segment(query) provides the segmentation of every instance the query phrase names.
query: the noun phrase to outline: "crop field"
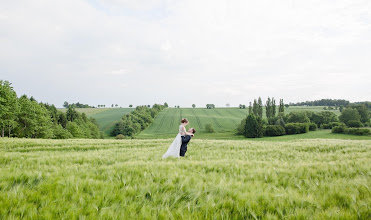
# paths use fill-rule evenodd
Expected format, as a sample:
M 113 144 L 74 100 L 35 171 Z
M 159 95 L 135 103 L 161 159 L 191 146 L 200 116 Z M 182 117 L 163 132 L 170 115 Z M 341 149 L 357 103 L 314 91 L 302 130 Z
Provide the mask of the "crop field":
M 216 133 L 219 133 L 235 131 L 242 119 L 247 117 L 248 109 L 230 108 L 217 108 L 213 109 L 199 108 L 167 108 L 158 114 L 154 122 L 137 137 L 144 138 L 157 136 L 164 137 L 170 134 L 177 134 L 181 118 L 186 118 L 191 122 L 187 127 L 194 127 L 197 132 L 203 132 L 206 123 L 211 123 Z M 294 111 L 299 111 L 308 110 L 318 112 L 323 111 L 323 107 L 319 107 L 317 106 L 313 107 L 291 106 L 285 109 L 285 113 L 287 114 Z M 333 110 L 334 114 L 341 115 L 338 110 Z M 262 115 L 265 117 L 265 110 Z
M 136 109 L 134 108 L 77 108 L 75 109 L 79 112 L 84 113 L 89 117 L 95 118 L 96 119 L 99 126 L 99 129 L 104 132 L 104 134 L 108 136 L 112 130 L 115 123 L 121 119 L 124 115 L 129 113 L 134 110 Z M 60 109 L 58 110 L 67 111 L 64 109 Z
M 202 140 L 194 138 L 189 145 L 186 157 L 178 159 L 174 158 L 161 159 L 173 139 L 139 140 L 54 140 L 0 138 L 0 219 L 162 219 L 362 219 L 369 219 L 371 215 L 371 140 L 334 140 L 318 139 L 277 142 L 242 140 Z

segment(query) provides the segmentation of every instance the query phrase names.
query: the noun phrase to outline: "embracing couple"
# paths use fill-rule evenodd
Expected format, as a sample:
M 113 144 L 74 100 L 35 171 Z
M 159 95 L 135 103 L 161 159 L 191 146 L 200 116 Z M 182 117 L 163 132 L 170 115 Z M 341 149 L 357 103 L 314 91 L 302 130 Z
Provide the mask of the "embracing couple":
M 163 156 L 163 158 L 167 158 L 167 157 L 171 156 L 179 158 L 180 156 L 184 157 L 187 150 L 187 146 L 189 142 L 196 132 L 194 128 L 190 128 L 187 132 L 185 126 L 189 124 L 189 121 L 185 118 L 184 117 L 181 121 L 181 125 L 179 127 L 179 132 L 175 139 L 170 146 L 167 151 Z

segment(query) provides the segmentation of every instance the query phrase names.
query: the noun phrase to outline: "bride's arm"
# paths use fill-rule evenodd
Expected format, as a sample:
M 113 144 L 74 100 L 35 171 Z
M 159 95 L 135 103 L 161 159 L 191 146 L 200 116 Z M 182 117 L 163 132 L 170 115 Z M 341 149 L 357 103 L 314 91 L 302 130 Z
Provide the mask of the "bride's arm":
M 193 136 L 193 134 L 192 133 L 188 133 L 185 128 L 186 127 L 182 126 L 182 129 L 185 134 L 185 135 L 189 135 Z

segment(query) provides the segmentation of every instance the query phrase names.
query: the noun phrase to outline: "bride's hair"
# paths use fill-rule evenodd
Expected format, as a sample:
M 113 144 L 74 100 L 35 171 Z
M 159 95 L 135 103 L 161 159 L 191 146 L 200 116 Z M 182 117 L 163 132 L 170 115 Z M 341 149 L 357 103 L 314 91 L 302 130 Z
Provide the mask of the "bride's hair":
M 181 123 L 188 123 L 189 122 L 187 118 L 183 118 L 181 121 Z

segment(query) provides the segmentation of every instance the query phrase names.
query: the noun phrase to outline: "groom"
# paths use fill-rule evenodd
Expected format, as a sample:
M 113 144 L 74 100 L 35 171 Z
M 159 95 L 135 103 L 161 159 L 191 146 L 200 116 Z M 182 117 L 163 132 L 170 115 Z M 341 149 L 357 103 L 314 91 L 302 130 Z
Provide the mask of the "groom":
M 180 150 L 180 156 L 184 157 L 187 150 L 187 146 L 192 137 L 193 135 L 194 137 L 195 132 L 196 132 L 194 128 L 191 128 L 187 131 L 190 133 L 192 133 L 192 135 L 181 136 L 182 140 L 182 144 Z

